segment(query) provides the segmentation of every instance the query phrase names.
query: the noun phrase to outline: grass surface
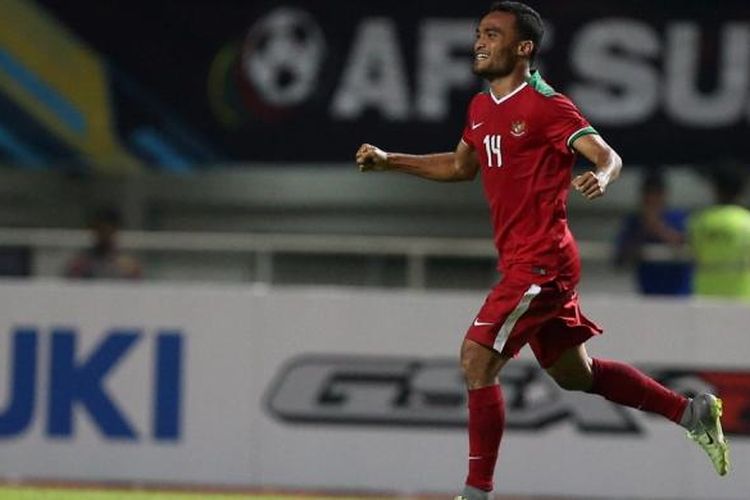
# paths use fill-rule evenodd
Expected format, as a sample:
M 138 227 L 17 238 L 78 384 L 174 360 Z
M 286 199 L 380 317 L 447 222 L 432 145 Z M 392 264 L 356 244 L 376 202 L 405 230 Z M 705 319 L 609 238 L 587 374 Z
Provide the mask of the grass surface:
M 135 500 L 196 500 L 200 499 L 211 500 L 299 500 L 303 499 L 320 500 L 331 498 L 338 500 L 355 500 L 357 497 L 336 497 L 296 495 L 203 493 L 187 493 L 152 491 L 124 490 L 112 490 L 52 488 L 12 487 L 0 487 L 0 500 Z

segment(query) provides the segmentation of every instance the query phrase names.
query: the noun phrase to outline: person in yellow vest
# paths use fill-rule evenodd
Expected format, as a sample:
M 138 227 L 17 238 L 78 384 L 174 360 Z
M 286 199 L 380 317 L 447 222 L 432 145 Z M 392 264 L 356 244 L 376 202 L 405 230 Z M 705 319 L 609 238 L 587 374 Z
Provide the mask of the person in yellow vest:
M 712 180 L 716 201 L 715 205 L 697 213 L 690 218 L 688 230 L 695 263 L 694 284 L 695 295 L 706 296 L 723 297 L 750 301 L 750 210 L 740 205 L 740 200 L 744 186 L 745 176 L 737 169 L 722 167 L 712 173 Z

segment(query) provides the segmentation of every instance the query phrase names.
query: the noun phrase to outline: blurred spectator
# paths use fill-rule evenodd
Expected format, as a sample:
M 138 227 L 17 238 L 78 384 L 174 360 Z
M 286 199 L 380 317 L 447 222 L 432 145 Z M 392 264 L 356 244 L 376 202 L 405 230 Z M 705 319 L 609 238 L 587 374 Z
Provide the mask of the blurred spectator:
M 95 213 L 90 225 L 93 239 L 92 246 L 75 256 L 67 265 L 65 272 L 66 277 L 84 279 L 139 279 L 142 275 L 141 265 L 135 257 L 119 251 L 117 239 L 121 223 L 121 218 L 119 212 L 113 209 L 102 209 Z
M 665 180 L 661 172 L 657 170 L 650 170 L 644 176 L 641 187 L 639 211 L 629 214 L 624 220 L 616 242 L 615 264 L 619 267 L 634 265 L 636 270 L 636 279 L 638 288 L 641 293 L 651 295 L 688 295 L 691 291 L 691 283 L 692 265 L 687 261 L 656 259 L 651 255 L 647 255 L 646 249 L 647 245 L 662 244 L 679 247 L 685 242 L 688 214 L 683 210 L 667 208 L 668 191 Z
M 712 171 L 711 175 L 715 199 L 715 205 L 696 214 L 690 219 L 689 228 L 690 241 L 694 256 L 696 272 L 695 279 L 695 293 L 704 296 L 717 296 L 750 300 L 750 211 L 739 204 L 745 182 L 745 175 L 737 168 L 726 165 Z

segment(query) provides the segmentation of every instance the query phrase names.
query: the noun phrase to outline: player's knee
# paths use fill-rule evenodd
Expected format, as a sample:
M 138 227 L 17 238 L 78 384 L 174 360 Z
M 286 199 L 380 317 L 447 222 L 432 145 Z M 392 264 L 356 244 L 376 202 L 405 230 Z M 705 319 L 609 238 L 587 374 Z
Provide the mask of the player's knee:
M 484 378 L 488 368 L 476 348 L 472 346 L 464 344 L 461 351 L 461 367 L 465 380 L 469 386 L 473 385 L 479 379 Z
M 474 342 L 468 341 L 464 341 L 461 350 L 461 368 L 468 388 L 473 389 L 490 385 L 496 383 L 497 377 L 503 364 L 502 358 L 496 353 L 488 348 Z

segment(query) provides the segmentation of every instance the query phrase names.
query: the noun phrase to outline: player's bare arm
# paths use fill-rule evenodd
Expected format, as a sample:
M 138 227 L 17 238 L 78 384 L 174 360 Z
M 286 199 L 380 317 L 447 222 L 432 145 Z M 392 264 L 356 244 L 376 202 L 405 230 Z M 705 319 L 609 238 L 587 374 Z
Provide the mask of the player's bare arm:
M 574 178 L 572 182 L 573 187 L 589 200 L 595 199 L 603 196 L 608 185 L 613 181 L 618 178 L 622 167 L 622 161 L 619 155 L 599 135 L 591 134 L 578 138 L 571 146 L 595 165 L 595 170 L 586 172 Z
M 356 154 L 356 162 L 361 172 L 391 170 L 405 173 L 432 180 L 444 182 L 454 182 L 471 180 L 475 178 L 480 167 L 474 149 L 461 140 L 454 152 L 420 155 L 387 152 L 370 144 L 362 144 Z

